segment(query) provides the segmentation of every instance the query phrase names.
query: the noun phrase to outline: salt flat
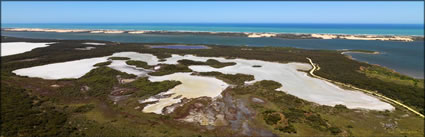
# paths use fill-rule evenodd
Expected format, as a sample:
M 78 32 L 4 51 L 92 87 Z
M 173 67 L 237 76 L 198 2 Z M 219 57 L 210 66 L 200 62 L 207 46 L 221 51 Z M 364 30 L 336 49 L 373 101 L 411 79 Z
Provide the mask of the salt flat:
M 79 78 L 87 73 L 94 68 L 96 68 L 92 66 L 97 63 L 107 61 L 107 57 L 101 57 L 97 58 L 93 58 L 78 60 L 51 64 L 33 67 L 20 69 L 12 71 L 14 73 L 18 75 L 23 76 L 36 77 L 46 79 L 54 79 L 75 78 Z
M 227 59 L 219 57 L 199 57 L 191 55 L 174 55 L 163 62 L 159 62 L 157 57 L 150 54 L 145 54 L 133 52 L 119 52 L 111 56 L 128 57 L 132 60 L 146 61 L 150 65 L 156 65 L 160 63 L 169 64 L 177 64 L 177 60 L 185 59 L 197 61 L 205 61 L 209 59 L 214 59 L 223 62 L 235 62 L 236 65 L 219 68 L 215 68 L 203 65 L 193 65 L 188 67 L 194 71 L 203 72 L 217 71 L 226 74 L 234 74 L 239 73 L 253 75 L 255 80 L 247 82 L 247 84 L 263 80 L 272 80 L 280 83 L 284 85 L 276 90 L 282 91 L 308 101 L 314 102 L 318 104 L 332 106 L 339 104 L 343 104 L 349 108 L 356 108 L 376 110 L 392 110 L 395 108 L 387 103 L 383 102 L 376 98 L 359 91 L 343 89 L 331 83 L 308 76 L 307 73 L 297 70 L 307 70 L 311 69 L 311 65 L 304 63 L 284 63 L 270 62 L 258 60 L 236 59 Z M 150 76 L 149 79 L 153 81 L 172 80 L 180 80 L 183 84 L 174 88 L 167 92 L 176 94 L 171 97 L 162 99 L 158 103 L 147 106 L 145 112 L 149 112 L 160 113 L 159 109 L 178 101 L 172 98 L 178 95 L 183 95 L 186 97 L 215 96 L 219 90 L 207 85 L 212 85 L 217 88 L 222 88 L 223 83 L 216 81 L 217 79 L 209 77 L 207 80 L 200 76 L 191 76 L 187 73 L 176 73 L 174 74 L 157 77 Z M 107 57 L 96 58 L 52 64 L 30 68 L 23 69 L 12 71 L 19 75 L 38 77 L 49 79 L 66 78 L 76 78 L 83 75 L 93 69 L 92 65 L 97 63 L 106 61 Z M 113 61 L 110 67 L 124 72 L 141 75 L 146 72 L 137 72 L 138 69 L 127 70 L 130 66 L 122 62 Z M 261 67 L 252 67 L 255 65 Z M 195 83 L 195 85 L 186 85 Z
M 164 107 L 169 106 L 175 103 L 179 103 L 182 98 L 196 98 L 205 96 L 214 98 L 220 96 L 221 92 L 228 87 L 228 84 L 222 81 L 215 78 L 209 77 L 204 77 L 191 75 L 191 73 L 175 73 L 170 75 L 160 76 L 153 76 L 149 77 L 149 80 L 155 82 L 155 81 L 174 80 L 179 81 L 182 83 L 162 94 L 174 94 L 167 98 L 156 99 L 152 98 L 148 99 L 150 101 L 159 101 L 156 103 L 147 105 L 142 111 L 147 113 L 152 112 L 157 114 L 161 114 Z M 180 98 L 174 99 L 174 97 L 181 96 Z
M 149 70 L 141 68 L 136 67 L 131 65 L 127 65 L 125 60 L 113 60 L 111 64 L 107 66 L 109 67 L 119 71 L 127 73 L 136 75 L 137 76 L 142 76 L 147 74 L 147 73 L 151 71 L 152 70 Z
M 50 46 L 48 45 L 53 43 L 40 43 L 22 42 L 8 42 L 6 43 L 1 43 L 1 56 L 5 56 L 18 54 L 30 51 L 36 48 L 45 47 Z

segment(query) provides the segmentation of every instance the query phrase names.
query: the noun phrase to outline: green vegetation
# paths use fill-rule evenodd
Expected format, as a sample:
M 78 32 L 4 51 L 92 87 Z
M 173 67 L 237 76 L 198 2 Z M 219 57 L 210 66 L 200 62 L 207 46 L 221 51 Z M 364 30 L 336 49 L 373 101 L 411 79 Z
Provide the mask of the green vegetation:
M 160 58 L 165 58 L 173 54 L 190 54 L 202 56 L 255 59 L 278 62 L 301 62 L 308 63 L 305 57 L 310 57 L 316 63 L 320 65 L 321 69 L 315 73 L 321 77 L 353 85 L 360 88 L 375 90 L 387 96 L 401 101 L 418 109 L 423 109 L 423 88 L 420 80 L 415 84 L 402 84 L 413 80 L 395 76 L 396 73 L 381 73 L 382 67 L 376 66 L 379 70 L 369 69 L 374 66 L 348 59 L 338 52 L 321 50 L 305 50 L 293 48 L 264 47 L 241 51 L 241 47 L 210 46 L 209 50 L 187 50 L 155 49 L 143 48 L 143 44 L 131 43 L 107 43 L 115 46 L 101 46 L 91 51 L 75 51 L 74 47 L 79 47 L 86 41 L 62 40 L 57 40 L 52 46 L 34 50 L 23 54 L 2 57 L 1 72 L 1 114 L 2 118 L 1 125 L 2 130 L 1 135 L 6 137 L 13 136 L 232 136 L 234 132 L 226 132 L 229 127 L 225 126 L 210 130 L 196 124 L 183 122 L 174 120 L 187 115 L 188 105 L 177 107 L 172 115 L 161 115 L 142 113 L 140 107 L 144 107 L 137 102 L 142 98 L 150 96 L 178 85 L 176 81 L 151 82 L 144 78 L 125 84 L 119 84 L 116 76 L 119 75 L 123 78 L 134 78 L 135 76 L 117 71 L 101 65 L 79 79 L 49 80 L 16 76 L 11 71 L 16 69 L 87 58 L 109 56 L 116 52 L 132 51 L 155 54 Z M 294 96 L 275 90 L 283 85 L 273 81 L 260 81 L 250 85 L 242 85 L 245 81 L 249 81 L 252 76 L 246 75 L 230 75 L 213 72 L 195 74 L 216 77 L 226 82 L 238 85 L 225 91 L 236 99 L 246 101 L 246 107 L 255 111 L 253 120 L 249 121 L 254 127 L 269 130 L 280 136 L 423 136 L 424 126 L 423 119 L 396 106 L 396 110 L 388 112 L 348 109 L 341 104 L 334 107 L 323 106 L 302 100 Z M 107 97 L 114 88 L 128 88 L 133 94 L 126 100 L 118 101 L 116 105 Z M 212 101 L 207 98 L 187 102 L 191 103 L 200 103 L 206 106 Z M 164 74 L 170 74 L 174 71 L 172 67 L 157 71 Z M 372 75 L 365 69 L 377 71 L 382 78 Z M 22 59 L 38 58 L 37 60 L 26 62 L 18 62 Z M 253 97 L 261 99 L 263 103 L 250 101 Z M 190 72 L 186 65 L 179 64 L 183 70 Z M 388 81 L 388 75 L 393 79 L 404 79 L 400 81 Z M 51 88 L 51 84 L 59 84 L 60 88 Z M 24 39 L 28 41 L 43 41 L 39 40 Z
M 143 77 L 145 78 L 140 78 L 133 82 L 129 83 L 131 87 L 134 87 L 138 89 L 135 93 L 137 97 L 149 97 L 155 95 L 159 93 L 164 92 L 182 83 L 178 81 L 169 81 L 169 80 L 158 82 L 153 82 L 149 81 L 147 77 Z
M 146 69 L 151 69 L 152 67 L 153 66 L 149 66 L 146 62 L 142 61 L 128 60 L 127 62 L 126 60 L 126 64 L 130 65 L 134 65 L 134 66 Z
M 149 73 L 149 75 L 155 76 L 159 76 L 171 74 L 178 72 L 192 72 L 191 68 L 190 70 L 186 65 L 179 64 L 175 65 L 164 64 L 162 65 L 161 65 L 160 69 L 159 69 L 154 72 Z
M 223 67 L 235 65 L 237 63 L 231 62 L 227 62 L 223 63 L 218 61 L 214 59 L 209 59 L 205 62 L 196 61 L 183 59 L 178 61 L 179 63 L 187 66 L 192 65 L 208 65 L 215 68 L 221 68 Z
M 254 80 L 254 76 L 250 75 L 242 74 L 233 74 L 235 75 L 229 74 L 224 74 L 220 72 L 215 72 L 215 71 L 213 72 L 201 72 L 197 73 L 197 75 L 204 76 L 213 76 L 221 80 L 222 80 L 227 83 L 239 85 L 243 85 L 245 81 L 250 81 Z
M 69 86 L 61 88 L 59 89 L 63 91 L 59 93 L 63 96 L 85 96 L 85 95 L 97 97 L 95 96 L 103 96 L 107 95 L 111 92 L 113 87 L 118 85 L 117 75 L 119 75 L 123 78 L 134 78 L 137 76 L 118 71 L 108 67 L 100 67 L 95 69 L 94 69 L 89 72 L 76 81 L 74 86 Z
M 267 124 L 272 125 L 277 124 L 281 119 L 280 114 L 275 112 L 276 111 L 270 110 L 266 110 L 268 111 L 264 111 L 263 114 L 264 120 Z
M 211 47 L 207 51 L 204 49 L 182 50 L 164 49 L 156 49 L 140 46 L 143 45 L 159 45 L 154 43 L 122 43 L 118 44 L 114 43 L 115 46 L 103 46 L 91 51 L 76 51 L 74 48 L 82 47 L 85 41 L 71 40 L 47 40 L 58 42 L 48 47 L 37 49 L 24 54 L 2 57 L 2 70 L 8 73 L 16 69 L 41 65 L 52 63 L 68 61 L 94 57 L 98 57 L 109 56 L 116 52 L 133 51 L 153 54 L 162 59 L 169 57 L 173 54 L 191 54 L 199 56 L 253 59 L 285 63 L 288 62 L 301 62 L 308 63 L 306 57 L 311 58 L 315 63 L 319 64 L 321 69 L 315 72 L 316 75 L 332 80 L 353 85 L 359 88 L 376 91 L 388 97 L 399 100 L 405 104 L 414 107 L 424 114 L 424 96 L 423 88 L 420 88 L 420 82 L 415 86 L 397 84 L 373 77 L 369 77 L 365 74 L 359 71 L 361 67 L 369 67 L 373 65 L 352 60 L 340 54 L 340 51 L 318 50 L 308 50 L 286 47 L 253 47 L 248 50 L 240 51 L 245 47 L 205 45 Z M 45 40 L 24 39 L 8 37 L 2 37 L 2 40 L 11 41 L 47 41 Z M 39 58 L 38 60 L 27 62 L 16 62 L 19 60 L 28 59 L 31 58 Z M 168 74 L 163 72 L 159 72 L 155 74 L 163 73 Z
M 131 58 L 125 57 L 109 57 L 108 60 L 128 60 Z
M 253 95 L 261 97 L 266 99 L 281 107 L 277 108 L 278 111 L 269 109 L 263 112 L 262 116 L 266 124 L 267 124 L 273 127 L 272 129 L 280 131 L 284 133 L 297 133 L 297 129 L 292 125 L 296 123 L 301 123 L 309 125 L 310 127 L 319 131 L 331 131 L 329 124 L 321 117 L 319 113 L 310 110 L 306 111 L 300 108 L 310 104 L 310 103 L 284 93 L 275 91 L 275 90 L 283 85 L 277 82 L 264 80 L 255 83 L 250 86 L 241 87 L 237 87 L 231 90 L 231 93 L 235 93 L 237 95 Z M 283 115 L 285 119 L 281 119 Z
M 372 65 L 371 67 L 363 68 L 360 69 L 360 72 L 365 73 L 368 77 L 380 79 L 380 80 L 397 84 L 409 86 L 414 87 L 424 88 L 424 80 L 422 79 L 417 79 L 406 76 L 393 71 L 389 69 L 380 67 L 378 66 Z
M 2 82 L 1 85 L 1 115 L 2 119 L 1 124 L 1 136 L 9 137 L 24 136 L 38 136 L 42 137 L 59 136 L 68 136 L 72 130 L 64 127 L 67 120 L 67 115 L 61 112 L 54 107 L 46 105 L 42 105 L 43 100 L 40 100 L 36 97 L 28 95 L 27 90 L 11 86 Z
M 73 111 L 76 113 L 84 113 L 89 111 L 95 108 L 96 107 L 92 104 L 86 104 L 88 105 L 83 105 L 78 107 Z
M 99 67 L 106 66 L 111 64 L 113 62 L 111 61 L 107 61 L 105 62 L 101 62 L 94 65 L 92 66 Z

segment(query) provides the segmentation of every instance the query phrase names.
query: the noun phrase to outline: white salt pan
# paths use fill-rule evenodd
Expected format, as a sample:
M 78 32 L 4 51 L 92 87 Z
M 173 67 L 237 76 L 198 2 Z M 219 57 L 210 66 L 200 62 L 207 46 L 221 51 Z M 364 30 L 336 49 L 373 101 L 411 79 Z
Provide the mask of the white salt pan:
M 37 77 L 45 79 L 55 79 L 74 78 L 78 78 L 84 75 L 94 68 L 93 65 L 100 62 L 104 62 L 107 61 L 107 57 L 102 57 L 98 58 L 95 58 L 85 59 L 73 61 L 58 63 L 56 63 L 28 68 L 14 70 L 13 73 L 22 76 Z
M 183 83 L 179 85 L 162 94 L 168 94 L 175 93 L 171 97 L 159 99 L 157 103 L 148 105 L 144 107 L 143 112 L 148 112 L 146 113 L 152 112 L 157 114 L 161 114 L 164 107 L 169 106 L 175 103 L 179 103 L 182 98 L 196 98 L 205 96 L 214 98 L 219 96 L 224 89 L 229 85 L 222 81 L 215 78 L 209 77 L 205 77 L 190 75 L 192 73 L 175 73 L 170 75 L 160 76 L 151 76 L 148 80 L 152 81 L 177 80 Z M 175 97 L 180 95 L 183 96 L 177 99 L 172 99 Z
M 45 47 L 50 46 L 48 45 L 53 43 L 38 43 L 20 42 L 9 42 L 7 43 L 1 43 L 1 56 L 5 56 L 18 54 L 30 51 L 33 49 L 43 47 Z
M 383 102 L 378 99 L 359 91 L 343 89 L 328 82 L 308 76 L 307 73 L 297 70 L 307 70 L 311 69 L 311 65 L 304 63 L 286 63 L 286 64 L 256 60 L 236 59 L 229 59 L 213 57 L 199 57 L 191 55 L 179 56 L 181 55 L 173 55 L 164 62 L 158 62 L 158 58 L 150 54 L 144 54 L 133 52 L 122 52 L 113 54 L 112 56 L 128 57 L 132 60 L 139 60 L 147 62 L 150 65 L 157 65 L 158 63 L 171 64 L 176 64 L 178 60 L 185 59 L 197 61 L 205 61 L 209 59 L 215 59 L 221 62 L 234 62 L 238 64 L 221 68 L 214 68 L 209 66 L 199 65 L 193 65 L 188 67 L 194 71 L 203 72 L 217 71 L 226 74 L 234 74 L 239 73 L 253 75 L 255 80 L 248 82 L 249 83 L 264 80 L 272 80 L 281 83 L 283 86 L 277 89 L 305 100 L 317 103 L 323 105 L 333 106 L 341 103 L 349 108 L 356 108 L 376 110 L 392 110 L 395 108 L 387 103 Z M 167 92 L 177 93 L 170 98 L 160 99 L 158 103 L 147 106 L 145 112 L 152 112 L 157 113 L 161 112 L 162 108 L 166 106 L 179 101 L 178 99 L 171 99 L 179 94 L 185 97 L 214 96 L 219 95 L 223 87 L 221 81 L 215 81 L 218 79 L 195 76 L 191 76 L 187 73 L 176 73 L 174 74 L 158 77 L 150 77 L 151 81 L 174 80 L 178 80 L 184 83 Z M 46 65 L 12 71 L 19 75 L 38 77 L 49 79 L 68 78 L 77 78 L 83 75 L 93 69 L 92 65 L 96 63 L 106 61 L 106 57 L 101 58 L 96 58 L 60 63 Z M 146 72 L 137 72 L 137 69 L 129 69 L 127 65 L 122 61 L 114 61 L 109 67 L 125 72 L 138 75 L 141 75 Z M 252 67 L 258 65 L 262 67 Z M 201 93 L 199 89 L 203 89 Z

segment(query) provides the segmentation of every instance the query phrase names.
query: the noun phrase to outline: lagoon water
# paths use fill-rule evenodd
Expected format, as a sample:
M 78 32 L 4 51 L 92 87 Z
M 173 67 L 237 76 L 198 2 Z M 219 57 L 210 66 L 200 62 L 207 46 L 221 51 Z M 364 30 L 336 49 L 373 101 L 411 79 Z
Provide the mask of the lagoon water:
M 151 43 L 167 43 L 190 44 L 208 44 L 215 45 L 244 46 L 268 46 L 293 47 L 307 49 L 322 49 L 329 50 L 352 49 L 370 50 L 382 53 L 377 55 L 368 54 L 346 53 L 350 55 L 356 60 L 363 61 L 373 64 L 378 64 L 395 70 L 398 72 L 417 78 L 424 79 L 424 41 L 405 42 L 389 41 L 359 40 L 353 40 L 333 39 L 329 40 L 321 39 L 295 39 L 269 38 L 259 38 L 237 37 L 204 35 L 180 34 L 182 35 L 160 34 L 130 34 L 126 33 L 118 34 L 103 34 L 81 33 L 66 33 L 44 32 L 12 32 L 2 31 L 2 36 L 7 36 L 31 38 L 52 39 L 65 39 L 72 40 L 85 39 L 100 40 L 122 42 Z

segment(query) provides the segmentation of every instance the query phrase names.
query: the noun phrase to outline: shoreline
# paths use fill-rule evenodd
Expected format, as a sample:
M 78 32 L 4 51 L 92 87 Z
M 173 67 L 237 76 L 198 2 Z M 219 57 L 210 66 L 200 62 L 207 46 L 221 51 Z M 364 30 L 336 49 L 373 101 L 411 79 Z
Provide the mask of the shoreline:
M 368 54 L 372 54 L 376 55 L 379 54 L 383 54 L 380 52 L 376 51 L 362 50 L 356 50 L 345 49 L 341 50 L 336 50 L 342 53 L 340 54 L 346 55 L 346 53 L 353 53 Z
M 405 42 L 420 41 L 424 41 L 424 36 L 402 35 L 386 35 L 364 34 L 340 34 L 318 33 L 283 33 L 261 32 L 222 32 L 200 31 L 167 31 L 145 30 L 123 30 L 101 29 L 57 29 L 35 28 L 1 28 L 2 31 L 21 32 L 45 32 L 68 33 L 82 33 L 105 34 L 121 34 L 125 33 L 130 34 L 172 34 L 176 35 L 181 34 L 211 35 L 224 36 L 235 36 L 253 38 L 274 38 L 297 39 L 336 39 L 359 40 L 369 40 L 392 41 L 400 41 Z

